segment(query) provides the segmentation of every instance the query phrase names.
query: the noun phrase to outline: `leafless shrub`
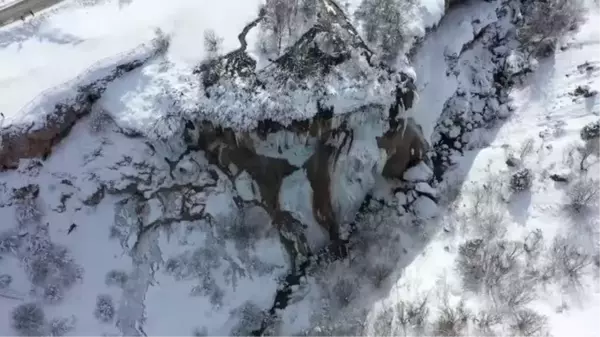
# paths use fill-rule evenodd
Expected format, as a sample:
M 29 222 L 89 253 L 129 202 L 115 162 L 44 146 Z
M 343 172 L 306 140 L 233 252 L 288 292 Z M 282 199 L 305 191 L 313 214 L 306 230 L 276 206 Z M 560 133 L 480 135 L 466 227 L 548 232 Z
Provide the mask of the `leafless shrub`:
M 585 8 L 582 1 L 576 0 L 548 0 L 546 1 L 531 1 L 527 10 L 526 21 L 518 31 L 518 36 L 521 42 L 529 52 L 529 56 L 535 56 L 545 49 L 553 51 L 555 43 L 570 31 L 576 29 L 585 19 Z
M 586 140 L 583 147 L 578 148 L 579 152 L 581 156 L 580 165 L 580 171 L 587 171 L 589 165 L 586 166 L 587 160 L 590 156 L 594 156 L 599 157 L 600 155 L 600 142 L 596 139 Z
M 518 267 L 518 261 L 517 259 L 521 252 L 521 247 L 517 242 L 505 241 L 487 243 L 481 239 L 474 239 L 466 242 L 459 247 L 459 255 L 457 259 L 457 267 L 463 279 L 463 283 L 468 289 L 476 291 L 483 287 L 488 289 L 494 286 L 503 278 L 513 271 Z
M 347 307 L 357 294 L 357 285 L 352 281 L 346 278 L 340 277 L 334 284 L 332 290 L 333 299 L 335 300 L 336 304 L 341 307 Z
M 505 309 L 512 309 L 521 307 L 531 302 L 536 298 L 535 287 L 535 283 L 536 279 L 527 277 L 525 274 L 513 274 L 501 280 L 494 287 L 489 289 L 490 294 L 496 305 Z
M 112 298 L 109 294 L 101 294 L 97 296 L 96 305 L 94 312 L 95 317 L 102 322 L 107 323 L 113 320 L 115 314 L 115 310 Z
M 550 249 L 550 261 L 545 272 L 546 277 L 553 277 L 564 280 L 573 285 L 578 285 L 584 271 L 592 262 L 591 256 L 585 252 L 571 240 L 562 236 L 556 236 Z
M 170 45 L 171 39 L 172 38 L 161 29 L 160 28 L 156 28 L 154 32 L 155 32 L 155 36 L 152 42 L 156 50 L 156 53 L 160 55 L 164 55 L 168 50 Z
M 107 273 L 105 277 L 105 283 L 108 287 L 109 286 L 115 285 L 119 287 L 123 287 L 124 286 L 128 279 L 128 275 L 125 271 L 119 270 L 112 270 L 108 272 Z
M 266 313 L 259 307 L 255 304 L 248 301 L 238 308 L 232 310 L 231 314 L 238 317 L 239 319 L 238 323 L 234 325 L 231 331 L 231 336 L 247 336 L 252 334 L 252 331 L 260 329 L 261 325 L 263 321 L 266 317 Z
M 545 316 L 541 315 L 530 309 L 527 308 L 516 311 L 513 315 L 512 320 L 510 327 L 514 334 L 521 336 L 538 336 L 543 335 L 546 329 L 547 325 L 547 319 Z
M 210 58 L 216 57 L 220 53 L 222 48 L 223 38 L 217 35 L 214 30 L 210 29 L 204 32 L 204 47 Z
M 506 231 L 505 216 L 497 210 L 491 209 L 487 212 L 487 216 L 479 218 L 478 221 L 470 222 L 466 224 L 472 226 L 474 234 L 488 241 L 490 241 L 494 239 L 501 238 L 505 235 Z
M 525 239 L 523 247 L 525 252 L 532 257 L 536 257 L 540 253 L 543 248 L 543 233 L 541 229 L 537 228 L 536 229 L 528 233 Z
M 411 328 L 416 334 L 421 334 L 425 328 L 429 314 L 429 309 L 427 306 L 428 301 L 426 296 L 422 296 L 411 302 L 400 301 L 400 302 L 396 304 L 396 316 L 400 325 L 402 326 L 404 334 L 407 335 Z
M 479 333 L 485 336 L 489 336 L 494 335 L 492 328 L 496 325 L 500 324 L 502 321 L 502 315 L 492 311 L 482 310 L 473 316 L 472 320 L 477 329 Z
M 477 182 L 477 184 L 471 191 L 472 196 L 477 198 L 478 203 L 483 207 L 487 204 L 497 203 L 501 198 L 505 182 L 503 177 L 498 174 L 488 173 L 488 176 L 481 181 L 482 182 Z M 490 168 L 487 168 L 487 169 L 489 173 Z
M 580 152 L 579 151 L 580 147 L 580 143 L 578 142 L 570 142 L 565 148 L 562 157 L 562 161 L 566 166 L 571 167 L 574 165 L 575 159 L 575 155 Z
M 391 308 L 386 308 L 378 313 L 376 317 L 375 321 L 373 325 L 373 335 L 378 336 L 384 336 L 393 335 L 392 331 L 392 327 L 394 315 Z
M 502 187 L 502 183 L 499 177 L 494 176 L 489 178 L 483 185 L 473 187 L 470 191 L 470 198 L 473 202 L 469 207 L 464 214 L 462 222 L 462 230 L 466 232 L 470 230 L 476 235 L 486 240 L 490 241 L 494 239 L 503 237 L 506 232 L 505 216 L 504 216 L 500 202 Z
M 464 306 L 464 302 L 460 301 L 456 307 L 453 307 L 448 304 L 448 301 L 445 301 L 440 309 L 440 314 L 434 323 L 434 335 L 441 336 L 462 336 L 468 326 L 469 319 L 472 315 L 470 311 Z
M 382 263 L 378 263 L 369 267 L 367 272 L 375 287 L 380 288 L 383 284 L 385 280 L 392 272 L 392 268 L 388 264 Z
M 576 213 L 580 213 L 598 204 L 599 198 L 600 182 L 590 178 L 580 178 L 569 185 L 566 192 L 567 202 L 567 209 Z

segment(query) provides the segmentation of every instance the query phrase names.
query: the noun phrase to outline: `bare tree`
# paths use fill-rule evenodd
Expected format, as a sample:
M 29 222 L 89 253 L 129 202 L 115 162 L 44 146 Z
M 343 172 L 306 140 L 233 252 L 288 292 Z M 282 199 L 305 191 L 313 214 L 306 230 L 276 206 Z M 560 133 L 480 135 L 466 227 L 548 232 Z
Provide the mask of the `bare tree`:
M 579 147 L 578 150 L 581 155 L 580 166 L 580 171 L 587 171 L 589 166 L 586 166 L 586 162 L 588 158 L 593 155 L 597 157 L 600 155 L 600 143 L 598 139 L 592 139 L 586 141 L 583 147 Z
M 214 30 L 209 29 L 204 32 L 204 46 L 205 50 L 208 54 L 208 58 L 213 58 L 217 56 L 221 51 L 223 39 L 216 34 Z
M 339 307 L 345 307 L 349 305 L 352 300 L 356 297 L 358 291 L 357 286 L 354 282 L 346 278 L 340 277 L 337 281 L 333 286 L 332 291 L 333 298 L 336 302 Z
M 392 309 L 388 307 L 383 310 L 377 314 L 376 318 L 373 325 L 373 334 L 379 336 L 385 336 L 392 335 L 392 328 L 394 315 Z
M 485 336 L 489 336 L 493 335 L 492 327 L 502 322 L 502 317 L 499 313 L 491 311 L 483 310 L 473 316 L 472 320 L 480 334 Z
M 156 53 L 161 55 L 165 54 L 168 50 L 170 45 L 171 39 L 172 38 L 161 29 L 160 28 L 156 28 L 154 32 L 155 32 L 155 36 L 152 41 L 153 44 L 156 49 Z
M 261 41 L 265 52 L 280 55 L 285 47 L 286 40 L 292 39 L 295 35 L 295 30 L 302 21 L 307 19 L 306 15 L 316 15 L 316 1 L 312 0 L 267 0 L 261 11 L 264 15 L 264 19 L 261 26 L 266 34 L 265 39 Z M 299 17 L 301 12 L 304 18 Z
M 462 277 L 464 286 L 473 291 L 485 290 L 489 291 L 500 284 L 502 280 L 508 276 L 518 268 L 518 257 L 521 253 L 522 245 L 511 241 L 504 241 L 489 243 L 481 239 L 477 239 L 467 241 L 459 247 L 459 255 L 457 259 L 457 267 Z
M 382 59 L 387 62 L 393 62 L 403 48 L 405 43 L 409 41 L 408 31 L 406 31 L 407 24 L 416 5 L 414 0 L 363 0 L 355 12 L 356 19 L 360 22 L 367 41 L 381 52 Z
M 599 193 L 600 189 L 599 182 L 590 178 L 581 178 L 569 185 L 566 192 L 567 202 L 567 209 L 576 213 L 579 213 L 593 206 L 598 204 L 600 195 Z
M 523 309 L 516 311 L 513 315 L 513 321 L 510 326 L 513 331 L 516 335 L 525 336 L 538 336 L 543 335 L 546 328 L 547 320 L 545 316 L 541 315 L 530 309 Z
M 384 283 L 385 279 L 392 273 L 392 267 L 388 264 L 382 263 L 378 263 L 368 267 L 367 270 L 368 274 L 373 282 L 373 284 L 376 288 L 380 288 Z
M 446 299 L 440 309 L 440 314 L 434 324 L 434 335 L 441 336 L 461 336 L 467 328 L 469 320 L 472 315 L 470 311 L 465 306 L 463 301 L 459 302 L 456 307 L 451 307 Z
M 588 254 L 580 247 L 575 243 L 567 238 L 562 236 L 556 236 L 550 249 L 550 263 L 547 267 L 546 274 L 547 277 L 555 276 L 553 277 L 564 280 L 573 285 L 578 285 L 585 269 L 587 267 L 592 264 L 592 257 Z
M 410 302 L 400 301 L 396 306 L 396 316 L 403 329 L 404 335 L 409 335 L 410 329 L 417 334 L 423 333 L 426 325 L 429 314 L 429 308 L 427 307 L 428 301 L 427 296 L 420 296 L 415 300 Z
M 518 35 L 525 48 L 529 50 L 528 57 L 529 58 L 538 54 L 544 49 L 553 50 L 557 41 L 568 32 L 577 28 L 584 20 L 585 11 L 582 0 L 547 0 L 543 1 L 533 1 L 529 2 L 527 19 L 523 26 L 518 30 Z

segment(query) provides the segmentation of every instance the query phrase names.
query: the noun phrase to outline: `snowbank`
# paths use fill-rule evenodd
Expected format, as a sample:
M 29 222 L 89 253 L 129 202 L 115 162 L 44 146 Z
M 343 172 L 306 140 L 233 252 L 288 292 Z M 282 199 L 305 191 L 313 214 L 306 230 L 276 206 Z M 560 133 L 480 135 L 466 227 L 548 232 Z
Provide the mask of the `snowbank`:
M 214 29 L 218 36 L 223 37 L 223 50 L 227 51 L 238 47 L 237 35 L 247 22 L 255 18 L 260 0 L 245 1 L 239 0 L 209 1 L 177 0 L 166 2 L 158 0 L 124 2 L 115 0 L 109 0 L 90 5 L 86 2 L 67 1 L 25 23 L 20 21 L 0 29 L 0 57 L 2 61 L 0 73 L 0 85 L 3 89 L 3 99 L 0 103 L 0 110 L 7 118 L 3 125 L 19 120 L 20 109 L 33 97 L 49 89 L 60 85 L 83 73 L 98 60 L 125 52 L 144 42 L 151 40 L 157 27 L 172 38 L 168 58 L 183 64 L 194 65 L 203 59 L 202 36 L 204 30 Z

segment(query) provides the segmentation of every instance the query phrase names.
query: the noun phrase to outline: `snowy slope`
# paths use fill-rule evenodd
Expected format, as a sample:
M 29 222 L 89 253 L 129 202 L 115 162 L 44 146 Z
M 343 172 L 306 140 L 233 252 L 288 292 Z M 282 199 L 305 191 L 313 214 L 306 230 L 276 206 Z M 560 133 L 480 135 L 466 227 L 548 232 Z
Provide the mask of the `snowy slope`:
M 123 334 L 140 335 L 139 326 L 146 321 L 142 330 L 151 335 L 175 334 L 185 335 L 204 328 L 211 334 L 229 334 L 243 316 L 235 316 L 234 310 L 248 307 L 266 311 L 271 306 L 279 278 L 287 272 L 288 264 L 286 253 L 270 223 L 264 221 L 266 215 L 249 209 L 239 209 L 233 198 L 237 195 L 231 183 L 216 174 L 205 161 L 201 153 L 191 154 L 180 163 L 179 173 L 171 178 L 165 162 L 143 140 L 134 140 L 115 132 L 114 124 L 105 125 L 98 131 L 93 120 L 87 119 L 78 124 L 65 141 L 42 166 L 37 160 L 24 162 L 19 170 L 0 173 L 0 215 L 3 219 L 0 240 L 1 251 L 0 274 L 12 276 L 12 282 L 0 289 L 0 324 L 3 334 L 14 334 L 11 323 L 11 310 L 21 303 L 40 303 L 45 309 L 48 325 L 54 319 L 69 319 L 71 328 L 62 332 L 71 335 Z M 65 274 L 58 279 L 70 279 L 71 283 L 60 286 L 57 294 L 51 296 L 43 282 L 54 279 L 50 276 L 34 276 L 42 266 L 33 264 L 38 257 L 54 258 L 53 247 L 67 247 L 67 256 L 57 256 L 61 264 L 55 265 L 59 271 L 66 265 L 82 269 L 77 275 Z M 94 313 L 98 294 L 110 295 L 113 303 L 112 312 L 105 321 L 97 319 Z M 19 200 L 12 188 L 21 188 L 25 183 L 39 187 L 39 196 L 27 195 Z M 235 228 L 239 216 L 252 218 L 253 230 L 247 235 Z M 145 180 L 145 197 L 128 192 L 140 179 Z M 111 271 L 118 271 L 124 278 L 108 276 Z M 77 225 L 71 232 L 71 224 Z
M 29 120 L 21 110 L 32 98 L 73 79 L 82 74 L 100 60 L 127 52 L 154 37 L 156 29 L 161 29 L 166 34 L 171 36 L 171 45 L 168 58 L 189 67 L 195 66 L 204 56 L 202 41 L 204 30 L 213 29 L 223 40 L 223 48 L 225 52 L 238 46 L 237 35 L 246 24 L 254 18 L 261 0 L 251 1 L 225 0 L 219 1 L 217 6 L 213 1 L 174 0 L 167 3 L 158 0 L 125 2 L 115 0 L 98 2 L 76 1 L 65 1 L 30 19 L 26 23 L 18 22 L 0 28 L 0 58 L 2 62 L 0 77 L 0 85 L 3 89 L 3 97 L 12 97 L 0 103 L 0 112 L 4 112 L 5 120 L 0 122 L 5 125 Z
M 599 14 L 597 7 L 591 11 L 587 22 L 573 40 L 568 43 L 569 48 L 548 59 L 542 60 L 536 73 L 526 80 L 523 86 L 513 91 L 511 96 L 516 107 L 514 114 L 497 130 L 488 131 L 489 146 L 482 149 L 466 151 L 463 157 L 456 157 L 457 164 L 439 188 L 446 191 L 458 188 L 459 196 L 439 218 L 444 230 L 437 233 L 422 253 L 408 266 L 388 297 L 381 301 L 372 313 L 370 329 L 378 330 L 378 323 L 386 319 L 386 310 L 398 311 L 397 303 L 417 301 L 425 295 L 430 312 L 429 320 L 435 325 L 445 307 L 456 308 L 460 299 L 464 300 L 468 309 L 475 315 L 495 307 L 486 295 L 466 292 L 456 268 L 459 248 L 466 240 L 482 237 L 482 219 L 473 214 L 475 203 L 480 203 L 486 217 L 497 216 L 492 225 L 500 234 L 492 234 L 492 241 L 503 239 L 530 243 L 531 233 L 538 229 L 543 233 L 543 246 L 540 260 L 534 260 L 535 267 L 543 269 L 545 264 L 551 264 L 554 238 L 564 238 L 588 257 L 580 284 L 573 289 L 573 284 L 558 277 L 545 282 L 536 281 L 532 284 L 533 298 L 523 306 L 547 317 L 547 326 L 534 334 L 598 336 L 596 318 L 600 312 L 596 262 L 598 251 L 598 195 L 591 200 L 591 208 L 582 215 L 573 216 L 564 206 L 569 203 L 569 184 L 551 181 L 550 174 L 564 175 L 573 182 L 583 178 L 586 184 L 598 185 L 599 167 L 597 154 L 586 161 L 587 172 L 580 172 L 576 153 L 574 162 L 568 159 L 574 145 L 583 146 L 579 131 L 588 123 L 598 121 L 600 107 L 597 98 L 577 98 L 570 94 L 579 86 L 600 87 L 600 73 L 597 67 L 600 50 L 600 31 L 596 22 Z M 524 145 L 527 149 L 522 164 L 533 172 L 532 186 L 528 191 L 511 192 L 508 186 L 513 169 L 507 167 L 506 161 L 509 155 L 519 156 Z M 514 314 L 501 312 L 503 318 L 489 326 L 494 333 L 502 335 L 523 333 L 509 326 L 516 323 Z M 479 329 L 476 320 L 466 328 L 469 334 L 490 333 Z M 465 176 L 463 186 L 457 185 L 452 176 Z M 402 328 L 398 320 L 393 320 L 392 333 Z M 509 287 L 518 287 L 524 280 L 517 278 Z M 594 65 L 593 70 L 584 71 L 586 62 Z
M 247 335 L 264 332 L 276 335 L 377 335 L 452 334 L 439 324 L 444 308 L 456 308 L 461 299 L 473 315 L 463 327 L 470 334 L 514 335 L 515 311 L 485 293 L 466 289 L 456 267 L 459 249 L 467 240 L 480 239 L 521 249 L 515 275 L 535 280 L 525 285 L 536 292 L 523 306 L 548 317 L 547 331 L 556 336 L 567 334 L 594 335 L 593 318 L 600 312 L 596 273 L 598 239 L 597 196 L 584 218 L 564 209 L 570 189 L 578 179 L 597 179 L 600 168 L 596 154 L 586 160 L 587 173 L 579 170 L 580 130 L 600 115 L 598 97 L 584 98 L 572 94 L 579 85 L 600 88 L 598 12 L 591 11 L 590 19 L 565 50 L 539 64 L 538 71 L 511 92 L 513 115 L 488 130 L 475 127 L 485 113 L 507 112 L 509 106 L 493 95 L 494 77 L 510 48 L 512 23 L 498 14 L 504 5 L 519 1 L 465 1 L 440 21 L 445 1 L 423 0 L 414 27 L 420 38 L 428 27 L 441 25 L 426 35 L 413 58 L 420 99 L 410 112 L 429 140 L 438 140 L 443 132 L 462 137 L 451 157 L 453 165 L 436 188 L 431 187 L 435 174 L 424 161 L 407 170 L 400 181 L 386 181 L 379 174 L 385 153 L 377 144 L 388 123 L 377 113 L 357 113 L 347 120 L 351 136 L 330 138 L 344 144 L 331 168 L 332 207 L 341 217 L 340 238 L 348 241 L 348 257 L 312 255 L 309 261 L 298 261 L 299 241 L 290 240 L 267 211 L 256 180 L 232 163 L 227 167 L 217 167 L 209 153 L 143 137 L 135 131 L 171 126 L 162 120 L 171 111 L 194 110 L 201 94 L 193 69 L 203 57 L 202 31 L 213 28 L 224 40 L 224 52 L 238 47 L 237 33 L 256 16 L 258 1 L 131 0 L 127 1 L 66 1 L 25 24 L 19 22 L 0 29 L 1 127 L 39 121 L 44 109 L 30 109 L 51 95 L 67 91 L 74 79 L 87 78 L 121 54 L 145 55 L 158 27 L 172 39 L 169 51 L 110 84 L 89 116 L 80 120 L 46 160 L 23 159 L 18 169 L 0 174 L 0 334 L 14 335 L 13 310 L 22 304 L 34 303 L 44 310 L 43 322 L 28 332 L 58 335 Z M 283 179 L 276 198 L 281 209 L 297 216 L 310 248 L 320 253 L 330 237 L 316 219 L 313 188 L 306 167 L 297 168 Z M 259 162 L 281 157 L 294 166 L 301 166 L 315 152 L 306 135 L 286 131 L 268 135 L 261 141 L 253 135 Z M 576 294 L 559 267 L 551 274 L 540 276 L 551 263 L 553 243 L 562 237 L 579 248 L 587 263 Z M 260 112 L 261 106 L 246 107 L 246 101 L 218 101 L 212 107 L 220 123 L 255 125 L 260 114 L 246 121 L 233 111 L 217 116 L 221 103 Z M 349 83 L 352 100 L 339 100 L 336 106 L 355 108 L 358 101 L 384 99 L 384 94 L 359 89 L 366 83 Z M 406 306 L 425 298 L 429 314 L 419 327 L 412 321 L 402 327 L 400 313 L 406 313 Z M 533 173 L 532 187 L 519 192 L 510 191 L 511 176 L 524 166 Z M 522 249 L 535 238 L 540 228 L 544 243 L 531 258 Z M 300 95 L 291 105 L 298 117 L 315 114 L 298 104 L 315 97 Z M 480 312 L 498 308 L 499 321 L 483 327 Z M 471 121 L 461 129 L 445 118 L 456 112 Z M 523 152 L 522 160 L 508 168 L 506 159 Z M 554 173 L 572 182 L 562 183 L 550 180 Z M 251 52 L 257 35 L 250 33 L 248 46 Z M 260 167 L 269 178 L 279 173 Z M 526 284 L 519 278 L 509 280 L 511 285 Z M 352 13 L 359 1 L 352 0 L 348 9 Z M 345 86 L 328 88 L 334 95 Z M 241 81 L 226 89 L 238 90 Z M 227 147 L 215 150 L 219 157 Z M 581 180 L 589 185 L 598 180 Z

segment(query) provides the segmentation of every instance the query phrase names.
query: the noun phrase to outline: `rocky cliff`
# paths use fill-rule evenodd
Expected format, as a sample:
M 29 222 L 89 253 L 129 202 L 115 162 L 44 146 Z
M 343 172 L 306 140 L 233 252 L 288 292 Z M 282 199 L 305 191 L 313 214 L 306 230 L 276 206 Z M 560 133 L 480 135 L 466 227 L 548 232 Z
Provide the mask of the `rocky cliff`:
M 279 56 L 260 68 L 247 50 L 246 36 L 263 20 L 263 12 L 239 34 L 240 48 L 179 73 L 164 55 L 165 43 L 161 42 L 132 58 L 114 60 L 113 64 L 60 88 L 50 100 L 33 102 L 24 112 L 48 113 L 44 123 L 16 125 L 1 130 L 0 168 L 12 176 L 26 176 L 41 187 L 23 198 L 23 187 L 13 179 L 0 188 L 0 206 L 30 207 L 45 198 L 49 214 L 103 209 L 91 215 L 110 223 L 110 236 L 133 262 L 131 277 L 123 291 L 118 324 L 123 335 L 140 335 L 140 321 L 156 322 L 150 308 L 169 299 L 156 297 L 156 284 L 162 280 L 161 289 L 168 289 L 168 277 L 195 281 L 191 289 L 176 285 L 194 296 L 208 299 L 217 312 L 224 299 L 223 286 L 260 283 L 261 291 L 274 293 L 274 300 L 260 304 L 261 319 L 240 329 L 240 335 L 261 334 L 277 325 L 272 321 L 280 312 L 293 312 L 292 297 L 312 286 L 332 302 L 315 311 L 331 313 L 331 321 L 365 320 L 363 314 L 354 312 L 349 304 L 361 297 L 347 291 L 348 282 L 363 282 L 359 290 L 381 287 L 401 259 L 410 259 L 409 248 L 422 244 L 420 226 L 435 215 L 438 195 L 432 184 L 431 154 L 444 167 L 453 150 L 459 151 L 467 140 L 465 134 L 483 123 L 455 131 L 451 123 L 470 113 L 495 115 L 507 92 L 497 88 L 494 75 L 502 72 L 501 62 L 507 55 L 510 28 L 505 17 L 515 1 L 478 2 L 450 13 L 417 48 L 413 61 L 427 71 L 432 64 L 439 65 L 421 78 L 381 63 L 337 4 L 330 0 L 317 1 L 319 17 Z M 174 72 L 178 90 L 165 90 L 161 103 L 154 106 L 158 123 L 151 129 L 136 129 L 119 123 L 119 111 L 105 101 L 120 81 L 143 76 L 141 69 L 160 68 L 161 74 Z M 37 224 L 42 216 L 23 212 L 20 224 Z M 438 111 L 427 112 L 422 100 L 441 101 Z M 466 31 L 460 40 L 452 41 L 443 32 Z M 341 270 L 353 274 L 353 281 L 331 277 Z M 230 321 L 210 334 L 231 333 Z M 262 256 L 256 246 L 275 247 Z M 309 324 L 313 335 L 321 318 Z M 430 125 L 423 124 L 425 114 L 433 115 Z M 234 297 L 250 298 L 247 290 Z M 156 99 L 154 91 L 141 99 Z M 436 142 L 432 148 L 428 142 L 433 133 Z M 294 301 L 313 301 L 306 295 Z M 291 327 L 281 334 L 299 332 Z M 435 130 L 423 134 L 422 127 Z M 417 92 L 428 95 L 419 100 Z

